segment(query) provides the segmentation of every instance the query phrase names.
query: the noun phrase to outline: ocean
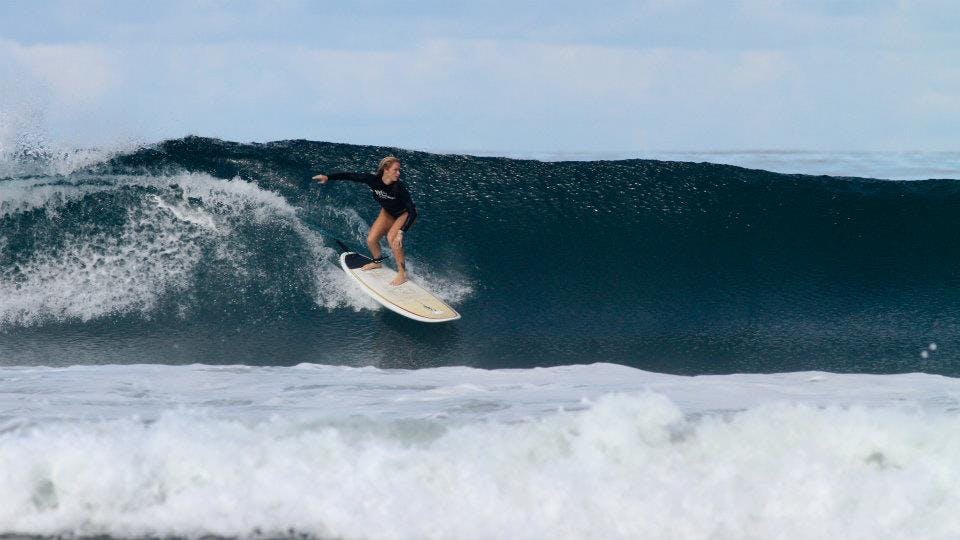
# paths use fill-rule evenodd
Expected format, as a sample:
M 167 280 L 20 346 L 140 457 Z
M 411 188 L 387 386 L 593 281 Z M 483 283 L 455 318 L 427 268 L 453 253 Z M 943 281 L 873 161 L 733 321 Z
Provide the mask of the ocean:
M 960 532 L 960 382 L 960 249 L 951 230 L 960 211 L 960 159 L 954 153 L 679 153 L 636 159 L 618 155 L 534 155 L 501 157 L 307 141 L 240 143 L 193 136 L 120 150 L 53 150 L 32 144 L 0 149 L 0 535 L 40 537 L 181 538 L 825 538 L 952 538 Z M 359 249 L 378 209 L 364 185 L 308 181 L 317 172 L 372 171 L 387 153 L 397 156 L 421 217 L 405 238 L 409 274 L 456 308 L 464 318 L 451 324 L 426 325 L 398 317 L 359 292 L 337 266 L 335 238 Z

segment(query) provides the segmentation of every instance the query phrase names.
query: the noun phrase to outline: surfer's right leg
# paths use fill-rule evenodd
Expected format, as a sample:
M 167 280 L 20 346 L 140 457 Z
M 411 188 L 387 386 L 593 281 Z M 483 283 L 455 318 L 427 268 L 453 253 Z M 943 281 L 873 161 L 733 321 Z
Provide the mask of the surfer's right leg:
M 380 244 L 381 238 L 387 234 L 396 219 L 384 210 L 382 208 L 380 213 L 372 225 L 368 234 L 367 243 L 371 256 L 375 259 L 380 258 L 382 254 Z M 382 266 L 379 262 L 372 262 L 363 266 L 361 270 L 368 270 L 378 268 Z

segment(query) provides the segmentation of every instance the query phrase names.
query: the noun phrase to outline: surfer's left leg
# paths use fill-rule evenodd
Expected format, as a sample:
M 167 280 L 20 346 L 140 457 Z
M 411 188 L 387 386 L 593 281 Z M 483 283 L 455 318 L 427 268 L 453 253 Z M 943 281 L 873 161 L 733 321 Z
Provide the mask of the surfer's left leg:
M 405 266 L 405 258 L 403 244 L 403 239 L 404 233 L 401 229 L 408 219 L 408 213 L 405 212 L 397 218 L 390 227 L 387 237 L 397 264 L 397 276 L 391 281 L 391 285 L 397 286 L 407 281 Z
M 391 226 L 395 223 L 396 219 L 385 210 L 381 209 L 380 213 L 372 225 L 368 234 L 367 240 L 367 244 L 373 259 L 380 259 L 381 255 L 380 239 L 391 230 Z M 382 266 L 379 262 L 372 262 L 363 266 L 361 270 L 369 270 L 379 268 Z

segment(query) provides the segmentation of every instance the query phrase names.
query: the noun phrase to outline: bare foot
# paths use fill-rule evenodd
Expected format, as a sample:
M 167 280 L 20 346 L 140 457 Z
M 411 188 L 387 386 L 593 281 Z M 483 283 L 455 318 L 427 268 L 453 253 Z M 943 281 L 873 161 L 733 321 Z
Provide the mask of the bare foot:
M 407 277 L 403 274 L 399 274 L 389 283 L 394 286 L 398 286 L 406 282 L 407 281 Z
M 360 269 L 365 271 L 380 268 L 382 267 L 381 263 L 373 262 L 372 262 L 363 266 L 363 267 Z

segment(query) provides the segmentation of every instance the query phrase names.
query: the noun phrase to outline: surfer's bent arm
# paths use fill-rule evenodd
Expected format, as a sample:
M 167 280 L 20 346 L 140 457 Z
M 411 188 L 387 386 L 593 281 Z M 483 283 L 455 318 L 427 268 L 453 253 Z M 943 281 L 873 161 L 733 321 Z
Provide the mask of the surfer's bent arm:
M 398 197 L 406 209 L 407 213 L 407 217 L 405 222 L 400 229 L 401 231 L 405 232 L 411 228 L 417 217 L 417 210 L 408 192 L 405 187 L 401 185 L 401 190 Z

